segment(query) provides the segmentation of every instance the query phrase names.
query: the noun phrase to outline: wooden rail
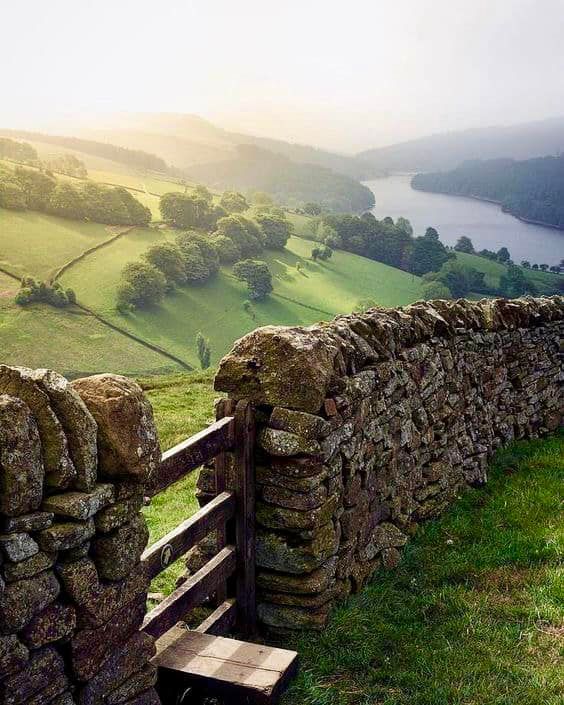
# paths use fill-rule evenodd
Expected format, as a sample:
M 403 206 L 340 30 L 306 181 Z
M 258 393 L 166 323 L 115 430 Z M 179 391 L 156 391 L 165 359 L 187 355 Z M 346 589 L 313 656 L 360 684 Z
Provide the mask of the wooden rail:
M 246 401 L 235 403 L 229 400 L 221 400 L 217 407 L 218 420 L 203 431 L 189 438 L 163 454 L 159 470 L 149 491 L 151 495 L 157 494 L 205 463 L 215 462 L 216 496 L 198 511 L 146 550 L 141 558 L 151 580 L 213 532 L 216 536 L 218 553 L 163 601 L 146 615 L 142 629 L 157 638 L 163 635 L 192 610 L 209 598 L 215 596 L 215 609 L 197 629 L 200 633 L 223 634 L 234 626 L 243 634 L 252 634 L 256 631 L 254 496 L 254 415 L 252 405 Z M 234 488 L 227 490 L 228 452 L 233 454 Z

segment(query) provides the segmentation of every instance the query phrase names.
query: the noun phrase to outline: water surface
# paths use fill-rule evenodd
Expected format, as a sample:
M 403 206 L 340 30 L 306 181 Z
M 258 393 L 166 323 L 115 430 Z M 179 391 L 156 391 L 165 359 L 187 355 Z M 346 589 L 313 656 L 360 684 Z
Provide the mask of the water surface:
M 564 256 L 564 231 L 525 223 L 510 215 L 502 212 L 500 206 L 468 198 L 423 192 L 412 189 L 410 185 L 411 176 L 397 175 L 365 183 L 375 194 L 376 206 L 371 210 L 378 219 L 389 216 L 395 219 L 401 215 L 409 219 L 416 235 L 423 234 L 428 225 L 438 229 L 442 242 L 453 246 L 462 234 L 470 237 L 476 249 L 487 249 L 496 251 L 503 246 L 507 246 L 514 261 L 528 260 L 532 263 L 558 264 Z

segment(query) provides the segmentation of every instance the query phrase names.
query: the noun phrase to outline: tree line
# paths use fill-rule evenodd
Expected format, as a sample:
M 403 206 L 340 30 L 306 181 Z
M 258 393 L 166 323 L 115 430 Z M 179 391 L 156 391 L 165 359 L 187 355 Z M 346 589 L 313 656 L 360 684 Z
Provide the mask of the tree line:
M 17 210 L 32 210 L 68 218 L 114 225 L 146 226 L 151 220 L 151 212 L 124 188 L 119 186 L 111 187 L 88 181 L 76 184 L 57 179 L 50 173 L 41 170 L 17 167 L 13 170 L 4 169 L 0 170 L 0 207 Z
M 155 155 L 141 150 L 131 149 L 101 142 L 73 137 L 46 134 L 38 132 L 17 130 L 9 130 L 3 129 L 1 134 L 44 143 L 53 144 L 84 153 L 114 161 L 136 169 L 165 172 L 169 170 L 165 160 Z

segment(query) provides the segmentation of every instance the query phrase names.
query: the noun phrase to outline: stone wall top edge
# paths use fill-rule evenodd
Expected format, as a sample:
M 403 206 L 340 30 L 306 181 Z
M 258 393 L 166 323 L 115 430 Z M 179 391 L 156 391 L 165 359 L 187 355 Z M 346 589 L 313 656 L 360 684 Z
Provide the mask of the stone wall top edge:
M 399 351 L 436 338 L 451 338 L 471 332 L 496 332 L 537 327 L 564 319 L 564 296 L 526 297 L 511 300 L 497 299 L 416 302 L 405 307 L 390 309 L 376 308 L 365 312 L 338 316 L 330 322 L 323 322 L 307 327 L 268 326 L 254 330 L 236 342 L 231 352 L 222 359 L 215 380 L 215 389 L 227 393 L 234 398 L 248 398 L 258 404 L 280 405 L 314 413 L 320 409 L 333 381 L 370 365 L 395 358 Z

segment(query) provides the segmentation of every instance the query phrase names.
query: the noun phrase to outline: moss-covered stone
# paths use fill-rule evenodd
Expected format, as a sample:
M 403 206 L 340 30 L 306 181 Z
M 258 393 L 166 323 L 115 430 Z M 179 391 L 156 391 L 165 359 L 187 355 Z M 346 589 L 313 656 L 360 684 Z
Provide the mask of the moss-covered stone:
M 73 606 L 57 602 L 53 602 L 46 607 L 40 612 L 34 616 L 21 633 L 21 639 L 30 649 L 35 649 L 60 640 L 70 636 L 76 627 L 76 613 Z
M 7 582 L 14 582 L 23 579 L 32 577 L 52 567 L 54 563 L 56 554 L 52 553 L 51 554 L 40 551 L 28 559 L 18 562 L 5 562 L 3 568 L 5 577 Z
M 147 544 L 149 535 L 145 520 L 142 515 L 137 515 L 129 523 L 122 526 L 110 534 L 99 536 L 92 542 L 92 554 L 100 577 L 110 580 L 119 580 L 126 577 L 139 560 Z
M 130 478 L 141 483 L 149 483 L 160 462 L 160 448 L 151 405 L 138 385 L 130 379 L 117 375 L 103 374 L 76 380 L 71 384 L 82 399 L 98 425 L 98 453 L 99 471 L 102 477 L 111 478 Z
M 56 515 L 73 519 L 85 521 L 91 517 L 96 513 L 113 502 L 114 498 L 114 489 L 112 484 L 100 484 L 93 487 L 91 492 L 68 492 L 61 494 L 53 495 L 44 500 L 42 506 L 45 511 L 49 511 Z
M 257 439 L 258 445 L 264 450 L 271 455 L 284 457 L 288 456 L 303 455 L 320 455 L 321 449 L 318 441 L 308 439 L 286 431 L 265 428 L 260 431 Z
M 51 407 L 49 397 L 33 379 L 33 371 L 27 368 L 0 365 L 0 394 L 6 394 L 18 398 L 28 407 L 36 422 L 41 442 L 41 449 L 45 470 L 46 482 L 49 486 L 62 489 L 67 488 L 76 477 L 76 471 L 70 457 L 67 440 L 60 422 Z
M 5 634 L 18 632 L 26 626 L 35 614 L 41 611 L 46 605 L 55 600 L 60 591 L 60 586 L 55 576 L 52 572 L 47 571 L 32 578 L 20 580 L 6 585 L 0 604 L 0 633 Z
M 94 521 L 91 518 L 83 522 L 58 522 L 46 529 L 38 533 L 37 538 L 39 544 L 42 550 L 46 552 L 52 552 L 68 550 L 77 547 L 90 539 L 95 533 Z
M 309 440 L 317 440 L 322 436 L 328 435 L 331 429 L 331 425 L 322 417 L 310 413 L 297 411 L 278 406 L 273 409 L 268 424 L 271 428 L 290 432 Z
M 0 512 L 10 516 L 15 516 L 37 510 L 41 502 L 44 471 L 38 427 L 28 406 L 22 400 L 1 393 L 0 398 Z
M 293 546 L 281 535 L 263 531 L 257 532 L 256 553 L 256 561 L 258 566 L 282 572 L 297 574 L 309 573 L 318 568 L 329 558 L 336 553 L 338 545 L 337 536 L 333 524 L 330 522 L 318 530 L 312 540 L 297 546 Z

